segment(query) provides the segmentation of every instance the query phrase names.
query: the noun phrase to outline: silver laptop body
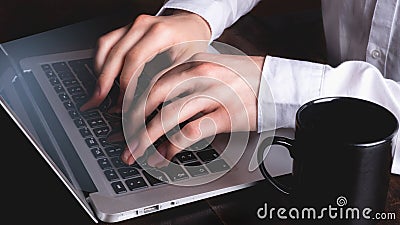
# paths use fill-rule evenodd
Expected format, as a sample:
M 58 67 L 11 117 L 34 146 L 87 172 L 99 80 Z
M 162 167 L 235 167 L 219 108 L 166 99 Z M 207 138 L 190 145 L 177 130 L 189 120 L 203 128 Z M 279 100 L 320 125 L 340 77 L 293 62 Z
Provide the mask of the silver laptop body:
M 62 91 L 56 88 L 63 87 L 65 92 L 74 91 L 83 91 L 71 89 L 75 85 L 68 83 L 64 83 L 60 77 L 46 73 L 45 69 L 50 64 L 50 69 L 55 70 L 55 63 L 65 62 L 67 66 L 72 72 L 73 76 L 78 76 L 69 62 L 78 62 L 94 77 L 90 62 L 93 56 L 93 49 L 30 57 L 14 63 L 8 55 L 6 49 L 2 48 L 3 58 L 10 61 L 8 68 L 0 68 L 0 94 L 1 104 L 36 148 L 41 155 L 55 172 L 94 221 L 116 222 L 140 216 L 241 189 L 248 187 L 263 179 L 258 169 L 250 171 L 252 161 L 254 169 L 255 151 L 258 144 L 265 136 L 272 136 L 274 132 L 262 134 L 251 133 L 249 134 L 237 133 L 217 135 L 211 145 L 221 156 L 223 151 L 238 152 L 239 155 L 232 154 L 221 157 L 228 166 L 226 170 L 213 172 L 205 162 L 206 175 L 193 176 L 183 167 L 185 179 L 178 179 L 180 175 L 172 178 L 164 172 L 166 183 L 153 185 L 145 175 L 143 170 L 137 168 L 138 174 L 123 178 L 119 172 L 120 167 L 112 162 L 108 165 L 102 164 L 105 157 L 109 160 L 117 158 L 118 148 L 112 145 L 103 144 L 104 133 L 98 129 L 99 135 L 92 133 L 98 123 L 102 123 L 111 130 L 112 126 L 108 118 L 102 114 L 96 116 L 103 121 L 93 121 L 93 129 L 88 124 L 88 120 L 83 120 L 87 127 L 91 128 L 92 136 L 83 137 L 76 122 L 79 115 L 70 114 L 75 105 L 68 106 L 68 101 L 76 101 L 69 96 L 62 96 Z M 272 147 L 266 160 L 271 174 L 276 176 L 291 172 L 291 158 L 287 152 Z M 292 137 L 292 130 L 278 130 L 277 134 Z M 193 152 L 196 161 L 202 161 L 199 154 L 201 150 Z M 126 181 L 134 178 L 133 182 L 128 185 Z M 98 152 L 92 149 L 99 149 L 103 155 Z M 123 190 L 117 194 L 116 190 Z M 179 165 L 184 163 L 176 161 Z M 140 177 L 144 180 L 135 179 Z M 113 170 L 115 174 L 109 173 Z M 135 188 L 138 184 L 140 188 Z

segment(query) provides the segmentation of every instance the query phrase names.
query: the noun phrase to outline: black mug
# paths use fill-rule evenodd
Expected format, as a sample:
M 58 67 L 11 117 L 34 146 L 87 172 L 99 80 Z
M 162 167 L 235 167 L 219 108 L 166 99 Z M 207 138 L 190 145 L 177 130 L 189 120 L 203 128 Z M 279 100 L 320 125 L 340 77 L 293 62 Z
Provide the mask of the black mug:
M 374 218 L 375 213 L 384 212 L 389 183 L 395 141 L 394 138 L 399 126 L 396 117 L 387 109 L 377 104 L 368 101 L 350 97 L 331 97 L 317 99 L 305 104 L 298 109 L 296 116 L 295 138 L 293 140 L 285 137 L 276 136 L 265 139 L 260 145 L 258 151 L 258 157 L 259 167 L 264 177 L 273 184 L 276 188 L 292 197 L 294 205 L 298 210 L 297 218 L 291 219 L 305 220 L 309 223 L 328 224 L 375 224 L 379 221 Z M 264 152 L 271 145 L 281 145 L 288 149 L 293 160 L 292 181 L 291 187 L 287 187 L 274 179 L 268 172 L 263 162 Z M 302 215 L 302 209 L 306 209 L 306 215 Z M 331 209 L 336 209 L 335 212 L 327 212 Z

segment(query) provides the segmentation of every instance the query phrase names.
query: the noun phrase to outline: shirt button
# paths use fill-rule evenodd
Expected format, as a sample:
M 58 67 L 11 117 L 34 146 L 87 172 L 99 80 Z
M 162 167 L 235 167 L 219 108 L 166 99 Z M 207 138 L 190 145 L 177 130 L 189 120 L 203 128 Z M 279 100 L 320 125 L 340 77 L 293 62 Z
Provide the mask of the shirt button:
M 373 50 L 371 53 L 373 58 L 375 58 L 376 59 L 381 57 L 381 52 L 378 50 Z

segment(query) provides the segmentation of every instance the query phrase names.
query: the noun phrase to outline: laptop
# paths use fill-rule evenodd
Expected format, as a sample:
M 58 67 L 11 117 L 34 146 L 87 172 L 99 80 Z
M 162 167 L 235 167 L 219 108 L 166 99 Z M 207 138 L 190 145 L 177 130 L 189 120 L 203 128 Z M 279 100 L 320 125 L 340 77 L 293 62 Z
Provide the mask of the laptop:
M 93 62 L 94 50 L 90 48 L 65 52 L 31 56 L 16 61 L 5 45 L 0 45 L 0 104 L 10 116 L 67 188 L 94 222 L 117 222 L 157 212 L 252 186 L 263 179 L 257 165 L 255 152 L 259 143 L 267 136 L 271 136 L 275 133 L 283 136 L 292 137 L 292 130 L 282 129 L 261 134 L 242 132 L 216 135 L 212 140 L 202 140 L 177 154 L 169 166 L 162 168 L 153 168 L 148 165 L 145 157 L 130 166 L 123 163 L 119 157 L 124 147 L 124 142 L 109 142 L 107 137 L 110 133 L 122 131 L 121 116 L 108 113 L 108 109 L 112 107 L 119 92 L 117 80 L 107 99 L 97 108 L 86 112 L 80 112 L 77 108 L 91 96 L 96 80 L 96 75 L 93 70 Z M 288 152 L 272 147 L 265 159 L 272 177 L 290 173 L 292 162 Z M 152 75 L 156 73 L 152 64 L 148 63 L 141 75 L 137 93 L 144 90 Z M 208 51 L 215 54 L 226 53 L 210 44 Z M 157 147 L 157 143 L 153 143 L 153 150 Z

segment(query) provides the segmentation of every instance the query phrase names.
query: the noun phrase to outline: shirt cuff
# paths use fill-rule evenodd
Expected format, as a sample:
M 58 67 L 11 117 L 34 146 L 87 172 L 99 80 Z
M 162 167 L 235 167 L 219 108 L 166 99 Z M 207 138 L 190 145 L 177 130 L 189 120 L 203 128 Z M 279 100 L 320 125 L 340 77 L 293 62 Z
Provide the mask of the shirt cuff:
M 178 9 L 183 10 L 194 13 L 202 17 L 208 24 L 210 28 L 211 32 L 211 37 L 210 42 L 218 38 L 223 32 L 226 27 L 226 24 L 229 24 L 228 18 L 229 14 L 228 10 L 223 10 L 227 8 L 223 1 L 207 0 L 198 1 L 176 0 L 171 0 L 166 2 L 159 11 L 156 15 L 160 15 L 166 9 Z
M 258 132 L 266 131 L 271 129 L 271 124 L 275 124 L 276 128 L 294 128 L 295 124 L 295 115 L 299 107 L 307 102 L 320 96 L 322 80 L 324 75 L 325 65 L 321 64 L 295 60 L 285 59 L 277 57 L 267 56 L 264 63 L 262 73 L 262 78 L 258 95 Z M 275 107 L 275 116 L 271 116 L 271 108 L 273 104 Z M 277 122 L 270 121 L 275 119 Z

